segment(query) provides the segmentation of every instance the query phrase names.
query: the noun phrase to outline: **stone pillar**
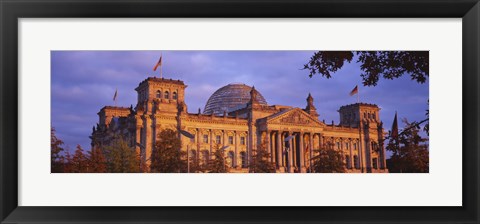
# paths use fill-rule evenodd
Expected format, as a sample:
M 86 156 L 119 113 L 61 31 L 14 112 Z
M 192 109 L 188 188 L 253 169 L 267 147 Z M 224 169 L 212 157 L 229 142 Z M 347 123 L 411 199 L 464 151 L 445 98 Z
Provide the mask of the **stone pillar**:
M 226 143 L 228 143 L 226 139 L 226 137 L 227 135 L 225 130 L 222 131 L 223 134 L 222 139 L 223 137 L 222 141 L 222 145 L 224 146 L 229 145 Z
M 276 161 L 276 165 L 277 169 L 278 169 L 283 166 L 282 159 L 282 143 L 281 138 L 280 131 L 277 131 L 276 136 L 276 156 L 277 160 Z
M 136 127 L 135 144 L 135 150 L 139 153 L 141 160 L 141 164 L 145 164 L 146 160 L 145 155 L 145 149 L 142 149 L 137 143 L 141 144 L 142 143 L 141 136 L 141 125 L 138 125 L 137 123 Z
M 312 165 L 313 152 L 314 148 L 313 146 L 314 144 L 314 139 L 315 133 L 313 132 L 311 132 L 310 135 L 309 152 L 309 158 L 308 163 L 311 171 Z
M 239 157 L 238 152 L 238 132 L 236 131 L 234 131 L 234 144 L 235 144 L 234 148 L 235 152 L 234 155 L 235 153 L 234 160 L 234 167 L 237 168 L 238 168 L 237 159 L 238 155 Z
M 293 169 L 293 145 L 292 143 L 294 138 L 293 138 L 288 141 L 289 143 L 288 159 L 287 164 L 288 162 L 287 168 L 287 172 L 292 173 Z M 290 134 L 289 131 L 288 133 L 287 131 L 287 138 Z
M 270 135 L 270 131 L 266 130 L 268 131 L 265 131 L 266 136 L 264 137 L 266 138 L 265 140 L 266 150 L 265 148 L 266 152 L 271 153 Z
M 214 139 L 213 134 L 214 134 L 212 129 L 210 129 L 210 133 L 209 140 L 210 146 L 208 159 L 209 161 L 212 157 L 213 145 Z
M 145 128 L 145 140 L 144 144 L 146 153 L 146 163 L 147 167 L 150 167 L 151 163 L 152 145 L 152 122 L 150 118 L 149 117 L 145 117 L 144 130 Z
M 305 159 L 304 142 L 304 134 L 305 133 L 301 132 L 298 134 L 300 135 L 299 146 L 299 153 L 298 153 L 300 157 L 299 158 L 299 165 L 298 163 L 299 170 L 301 173 L 305 172 Z
M 293 165 L 292 169 L 296 167 L 297 166 L 296 162 L 297 162 L 296 156 L 297 144 L 296 144 L 298 139 L 297 138 L 299 137 L 292 133 L 292 135 L 294 135 L 294 136 L 290 142 L 292 143 L 290 145 L 291 149 L 291 153 L 292 167 Z
M 350 168 L 353 168 L 354 164 L 353 163 L 353 147 L 352 143 L 353 144 L 351 140 L 348 142 L 348 144 L 350 147 L 349 152 L 350 150 Z
M 275 154 L 276 151 L 275 146 L 275 141 L 272 131 L 270 131 L 268 137 L 270 141 L 270 159 L 273 164 L 275 161 L 275 157 L 276 159 Z

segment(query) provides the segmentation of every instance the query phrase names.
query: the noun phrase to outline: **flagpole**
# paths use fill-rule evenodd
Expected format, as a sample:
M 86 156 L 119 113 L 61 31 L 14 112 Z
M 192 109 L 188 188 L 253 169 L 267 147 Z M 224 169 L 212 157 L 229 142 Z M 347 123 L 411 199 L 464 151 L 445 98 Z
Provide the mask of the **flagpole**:
M 163 53 L 161 53 L 160 61 L 161 59 L 160 66 L 160 78 L 163 78 L 163 68 L 162 64 L 163 64 L 162 60 L 163 56 Z
M 357 103 L 360 103 L 359 98 L 359 88 L 357 88 Z M 358 86 L 358 85 L 357 84 L 357 86 Z

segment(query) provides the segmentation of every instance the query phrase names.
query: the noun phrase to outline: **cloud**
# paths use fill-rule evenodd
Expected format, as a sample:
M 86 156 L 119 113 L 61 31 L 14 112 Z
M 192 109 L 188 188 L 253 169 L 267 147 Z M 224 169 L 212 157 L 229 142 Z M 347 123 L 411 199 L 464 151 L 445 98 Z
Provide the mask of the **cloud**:
M 316 75 L 312 78 L 308 78 L 308 71 L 302 69 L 314 51 L 51 51 L 52 83 L 52 124 L 56 127 L 58 136 L 73 148 L 80 143 L 85 149 L 89 149 L 91 129 L 98 121 L 97 113 L 104 105 L 113 105 L 113 93 L 118 89 L 117 105 L 122 106 L 136 105 L 137 94 L 134 90 L 140 82 L 150 76 L 159 76 L 159 70 L 153 72 L 153 67 L 162 53 L 163 57 L 163 77 L 183 80 L 188 87 L 186 91 L 186 101 L 190 113 L 196 113 L 198 108 L 203 109 L 210 95 L 218 89 L 228 84 L 238 82 L 256 87 L 270 104 L 277 104 L 305 108 L 306 98 L 311 92 L 321 120 L 325 119 L 329 123 L 333 120 L 338 124 L 339 116 L 337 111 L 340 106 L 357 102 L 357 98 L 348 95 L 355 85 L 360 85 L 360 98 L 362 102 L 375 103 L 381 107 L 381 117 L 387 129 L 390 125 L 396 110 L 400 117 L 406 117 L 410 120 L 424 120 L 428 103 L 429 83 L 419 84 L 411 80 L 408 75 L 394 80 L 381 79 L 376 87 L 362 87 L 359 66 L 354 61 L 346 65 L 329 79 Z

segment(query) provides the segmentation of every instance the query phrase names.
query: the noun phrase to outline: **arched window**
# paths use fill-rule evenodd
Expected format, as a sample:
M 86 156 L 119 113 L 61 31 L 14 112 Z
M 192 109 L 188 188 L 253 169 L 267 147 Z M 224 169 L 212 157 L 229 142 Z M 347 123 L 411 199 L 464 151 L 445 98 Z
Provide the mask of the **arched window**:
M 247 162 L 246 164 L 247 160 L 246 154 L 245 152 L 241 152 L 240 154 L 241 158 L 241 162 L 242 168 L 246 168 L 247 166 Z
M 164 96 L 165 99 L 169 99 L 169 92 L 167 91 L 165 91 Z
M 209 152 L 208 150 L 204 150 L 203 152 L 202 150 L 202 162 L 204 165 L 208 164 L 209 160 Z
M 356 169 L 359 169 L 360 167 L 358 157 L 356 154 L 354 157 L 354 164 Z
M 156 98 L 161 98 L 161 92 L 162 91 L 158 90 L 156 92 Z
M 351 167 L 350 158 L 347 154 L 345 157 L 346 168 L 347 167 L 349 170 Z
M 190 161 L 195 161 L 197 159 L 196 150 L 191 150 L 190 153 Z
M 172 97 L 174 100 L 177 100 L 178 96 L 177 98 L 177 92 L 173 92 Z
M 228 158 L 227 162 L 229 166 L 233 168 L 234 166 L 234 152 L 230 151 L 228 154 Z

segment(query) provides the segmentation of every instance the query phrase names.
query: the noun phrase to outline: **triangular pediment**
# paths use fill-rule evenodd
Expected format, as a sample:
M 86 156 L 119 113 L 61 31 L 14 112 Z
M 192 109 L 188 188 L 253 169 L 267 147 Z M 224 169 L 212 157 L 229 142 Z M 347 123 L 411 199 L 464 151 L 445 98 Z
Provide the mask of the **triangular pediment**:
M 268 117 L 267 118 L 267 123 L 270 124 L 284 124 L 297 125 L 318 126 L 323 126 L 323 123 L 318 120 L 299 108 L 293 108 L 283 111 L 279 112 Z

